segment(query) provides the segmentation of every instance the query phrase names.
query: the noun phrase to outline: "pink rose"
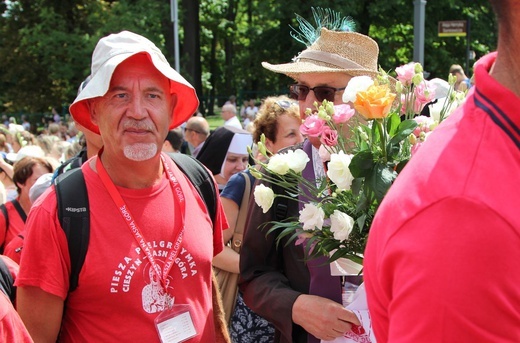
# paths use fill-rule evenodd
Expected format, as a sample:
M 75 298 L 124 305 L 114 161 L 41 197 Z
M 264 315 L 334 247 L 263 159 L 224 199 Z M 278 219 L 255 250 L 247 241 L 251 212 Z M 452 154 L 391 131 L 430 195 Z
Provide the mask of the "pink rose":
M 334 114 L 332 117 L 333 122 L 337 125 L 345 123 L 355 114 L 355 110 L 350 106 L 346 104 L 342 104 L 338 105 L 334 105 Z
M 426 80 L 415 87 L 414 91 L 416 102 L 414 107 L 415 113 L 420 113 L 423 107 L 428 103 L 434 100 L 436 86 Z
M 415 74 L 415 62 L 411 62 L 407 64 L 396 68 L 395 70 L 397 74 L 397 79 L 405 86 L 410 86 L 412 83 L 412 79 Z
M 312 137 L 316 137 L 320 136 L 326 123 L 325 120 L 321 119 L 316 115 L 310 115 L 312 116 L 308 116 L 300 127 L 300 132 L 304 135 Z
M 337 131 L 332 129 L 328 126 L 324 126 L 321 134 L 320 141 L 322 144 L 327 146 L 332 147 L 336 146 L 338 142 L 338 135 Z

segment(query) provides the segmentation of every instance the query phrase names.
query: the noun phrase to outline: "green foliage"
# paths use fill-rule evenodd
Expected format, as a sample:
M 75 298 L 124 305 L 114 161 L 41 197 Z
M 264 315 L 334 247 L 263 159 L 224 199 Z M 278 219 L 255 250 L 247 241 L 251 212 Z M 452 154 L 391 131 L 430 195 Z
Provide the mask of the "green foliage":
M 372 36 L 380 45 L 379 63 L 386 71 L 413 60 L 413 5 L 411 0 L 317 0 L 303 6 L 301 1 L 249 0 L 200 0 L 200 43 L 200 53 L 201 75 L 186 75 L 187 79 L 201 78 L 202 90 L 201 99 L 219 96 L 222 101 L 232 94 L 239 96 L 238 102 L 248 98 L 262 98 L 268 95 L 287 93 L 287 85 L 292 82 L 288 77 L 270 72 L 261 67 L 261 62 L 282 63 L 288 62 L 306 47 L 290 37 L 291 26 L 298 28 L 297 14 L 309 21 L 313 18 L 311 7 L 329 8 L 354 19 L 357 31 Z M 68 1 L 48 0 L 26 0 L 10 1 L 2 0 L 0 4 L 0 81 L 0 111 L 23 111 L 46 112 L 51 107 L 65 106 L 74 99 L 78 85 L 89 73 L 90 56 L 98 39 L 106 34 L 126 29 L 142 34 L 158 44 L 173 65 L 172 32 L 169 1 L 129 0 L 72 0 Z M 464 1 L 439 0 L 426 3 L 425 44 L 425 69 L 433 77 L 446 78 L 450 64 L 466 65 L 466 38 L 437 37 L 437 23 L 442 20 L 471 20 L 470 43 L 478 58 L 495 49 L 496 39 L 495 21 L 487 0 Z M 184 36 L 182 23 L 196 19 L 183 16 L 183 9 L 179 0 L 180 37 Z M 193 59 L 190 55 L 183 54 L 181 60 Z M 467 75 L 472 75 L 471 68 L 466 68 Z

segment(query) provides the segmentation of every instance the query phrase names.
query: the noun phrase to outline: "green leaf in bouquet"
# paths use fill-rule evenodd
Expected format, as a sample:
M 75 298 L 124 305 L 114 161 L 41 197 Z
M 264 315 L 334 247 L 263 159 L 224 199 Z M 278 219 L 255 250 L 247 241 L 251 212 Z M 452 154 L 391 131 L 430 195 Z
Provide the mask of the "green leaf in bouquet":
M 401 122 L 401 121 L 400 117 L 398 113 L 391 113 L 386 119 L 387 132 L 389 136 L 394 136 L 396 133 L 398 129 Z
M 363 230 L 367 218 L 367 214 L 366 213 L 362 213 L 356 220 L 357 226 L 358 224 L 359 231 Z
M 329 217 L 334 211 L 338 207 L 337 204 L 334 203 L 330 201 L 325 200 L 322 200 L 321 204 L 321 208 L 322 208 L 324 212 L 326 217 Z
M 397 165 L 395 169 L 398 174 L 401 173 L 401 172 L 406 165 L 408 163 L 409 159 L 405 159 L 407 160 L 400 161 Z
M 380 203 L 390 187 L 397 176 L 396 172 L 385 165 L 377 163 L 373 169 L 371 174 L 367 177 L 366 181 L 369 188 L 370 187 L 374 194 L 378 203 Z
M 390 140 L 389 144 L 398 144 L 405 139 L 407 139 L 410 134 L 414 131 L 418 124 L 415 120 L 404 120 L 399 124 L 398 129 L 396 133 Z
M 373 167 L 374 163 L 374 159 L 372 151 L 368 150 L 365 151 L 361 151 L 355 154 L 352 159 L 350 163 L 349 168 L 352 174 L 355 178 L 360 177 L 364 177 Z
M 281 231 L 277 236 L 276 240 L 276 244 L 277 248 L 282 240 L 286 237 L 290 236 L 289 237 L 285 245 L 287 245 L 291 243 L 299 236 L 301 232 L 299 231 L 300 227 L 299 222 L 293 221 L 286 222 L 276 221 L 272 221 L 263 224 L 265 225 L 272 224 L 271 228 L 267 231 L 266 236 L 276 231 L 281 230 Z

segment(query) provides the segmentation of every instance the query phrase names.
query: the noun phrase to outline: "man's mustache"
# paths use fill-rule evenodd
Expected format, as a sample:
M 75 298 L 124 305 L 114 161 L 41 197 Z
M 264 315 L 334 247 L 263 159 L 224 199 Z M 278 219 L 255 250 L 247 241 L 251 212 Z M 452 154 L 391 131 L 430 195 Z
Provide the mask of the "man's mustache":
M 155 127 L 154 126 L 150 121 L 142 121 L 128 120 L 123 123 L 122 127 L 124 130 L 131 129 L 140 130 L 153 131 Z

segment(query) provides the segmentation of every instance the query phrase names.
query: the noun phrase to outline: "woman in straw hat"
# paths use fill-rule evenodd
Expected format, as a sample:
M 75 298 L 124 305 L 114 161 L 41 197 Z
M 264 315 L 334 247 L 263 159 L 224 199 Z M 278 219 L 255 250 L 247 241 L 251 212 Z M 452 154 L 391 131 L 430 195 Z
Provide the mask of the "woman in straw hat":
M 315 259 L 304 263 L 303 247 L 287 241 L 276 244 L 277 238 L 274 233 L 265 235 L 270 225 L 261 230 L 257 229 L 261 224 L 280 219 L 280 211 L 287 217 L 298 217 L 298 201 L 287 201 L 285 210 L 275 204 L 266 214 L 258 207 L 253 205 L 247 227 L 240 259 L 241 287 L 246 304 L 263 317 L 273 323 L 276 329 L 276 342 L 317 342 L 342 337 L 360 322 L 354 313 L 344 308 L 341 302 L 342 287 L 340 277 L 330 275 L 330 268 L 326 257 Z M 290 77 L 296 81 L 290 88 L 292 97 L 299 101 L 300 113 L 303 120 L 307 108 L 315 109 L 314 103 L 327 100 L 337 104 L 342 103 L 342 94 L 349 80 L 355 76 L 365 75 L 375 77 L 378 71 L 378 44 L 369 37 L 352 31 L 352 21 L 330 10 L 313 9 L 318 28 L 309 31 L 309 24 L 299 16 L 303 34 L 298 32 L 293 36 L 308 47 L 289 63 L 279 64 L 262 63 L 264 68 Z M 314 180 L 326 174 L 318 154 L 319 140 L 309 138 L 301 146 L 312 161 L 303 172 L 305 179 Z

